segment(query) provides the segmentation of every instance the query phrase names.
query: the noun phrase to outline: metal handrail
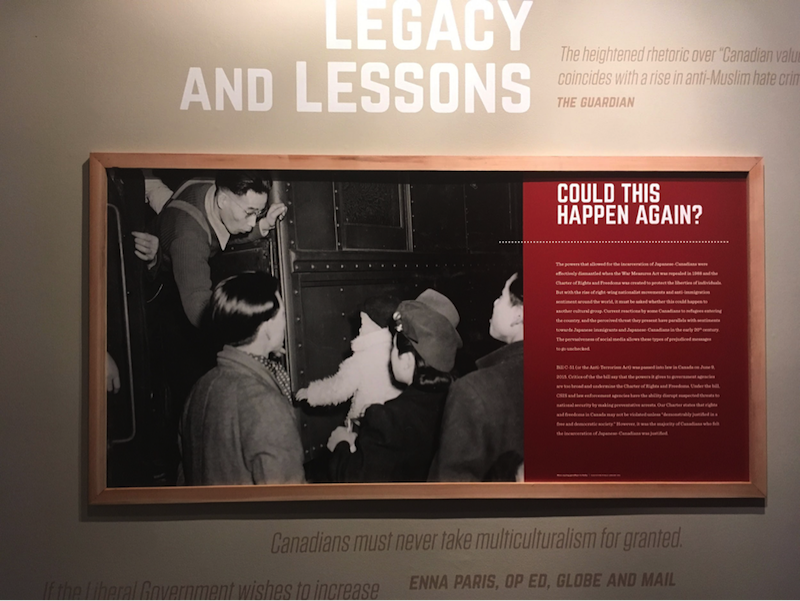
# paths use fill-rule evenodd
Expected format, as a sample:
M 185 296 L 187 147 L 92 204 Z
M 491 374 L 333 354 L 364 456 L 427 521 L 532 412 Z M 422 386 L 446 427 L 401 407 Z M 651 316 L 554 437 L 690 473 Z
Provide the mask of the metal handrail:
M 110 440 L 111 444 L 119 444 L 132 441 L 136 434 L 136 418 L 134 385 L 130 328 L 127 295 L 127 285 L 125 265 L 122 243 L 123 236 L 119 211 L 114 205 L 108 204 L 108 209 L 112 209 L 118 235 L 118 246 L 120 261 L 124 321 L 125 333 L 125 340 L 127 348 L 128 382 L 130 390 L 131 432 L 129 436 Z

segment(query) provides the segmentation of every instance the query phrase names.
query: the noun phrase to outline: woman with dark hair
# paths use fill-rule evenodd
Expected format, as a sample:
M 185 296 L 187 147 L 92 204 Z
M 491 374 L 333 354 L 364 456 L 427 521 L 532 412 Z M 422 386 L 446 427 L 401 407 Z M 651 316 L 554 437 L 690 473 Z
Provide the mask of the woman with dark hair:
M 217 365 L 197 382 L 189 395 L 182 420 L 182 465 L 186 485 L 291 483 L 304 481 L 302 446 L 293 408 L 288 376 L 280 363 L 269 358 L 270 354 L 282 352 L 286 325 L 284 309 L 275 278 L 267 273 L 247 272 L 227 278 L 215 287 L 211 300 L 211 328 L 217 339 L 224 346 L 217 356 Z
M 331 479 L 338 482 L 380 482 L 425 481 L 437 447 L 443 409 L 457 350 L 463 344 L 456 330 L 459 320 L 458 312 L 449 298 L 429 288 L 415 300 L 401 302 L 394 316 L 394 332 L 390 361 L 393 377 L 403 390 L 399 396 L 383 404 L 367 407 L 356 432 L 348 432 L 343 426 L 334 430 L 327 444 L 333 453 L 330 464 Z M 353 439 L 355 451 L 350 451 Z

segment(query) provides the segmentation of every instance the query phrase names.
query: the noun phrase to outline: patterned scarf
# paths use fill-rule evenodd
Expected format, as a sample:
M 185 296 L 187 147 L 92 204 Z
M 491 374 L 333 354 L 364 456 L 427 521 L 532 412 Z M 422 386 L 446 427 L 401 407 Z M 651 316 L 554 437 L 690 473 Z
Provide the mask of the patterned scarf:
M 291 388 L 290 376 L 282 364 L 265 356 L 248 353 L 247 354 L 258 361 L 270 372 L 277 384 L 282 394 L 288 399 L 290 403 L 294 400 Z

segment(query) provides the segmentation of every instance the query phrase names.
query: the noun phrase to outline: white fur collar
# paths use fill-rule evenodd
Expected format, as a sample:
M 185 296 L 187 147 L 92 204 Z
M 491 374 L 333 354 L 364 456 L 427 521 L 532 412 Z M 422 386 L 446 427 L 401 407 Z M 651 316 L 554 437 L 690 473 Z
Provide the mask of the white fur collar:
M 355 352 L 379 345 L 386 345 L 391 343 L 391 334 L 388 328 L 381 328 L 379 330 L 364 334 L 359 335 L 351 341 L 351 349 Z

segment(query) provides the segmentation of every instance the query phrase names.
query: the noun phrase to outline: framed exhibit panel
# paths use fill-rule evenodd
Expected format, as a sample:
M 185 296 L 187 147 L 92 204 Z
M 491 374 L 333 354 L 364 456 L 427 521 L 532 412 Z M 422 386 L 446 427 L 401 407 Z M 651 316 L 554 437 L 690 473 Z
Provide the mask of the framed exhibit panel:
M 96 153 L 90 156 L 89 502 L 95 504 L 334 499 L 429 498 L 765 497 L 766 493 L 763 166 L 758 157 L 455 157 L 197 155 Z M 276 288 L 262 323 L 280 324 L 280 342 L 269 356 L 250 353 L 252 338 L 225 339 L 231 284 L 261 273 L 257 289 Z M 353 369 L 366 321 L 379 300 L 388 317 L 369 321 L 386 335 L 385 359 L 372 350 L 370 367 Z M 263 364 L 271 396 L 243 389 L 247 376 L 225 372 L 226 361 L 243 353 Z M 445 379 L 427 389 L 418 373 L 437 364 L 432 350 L 447 345 L 455 354 L 435 371 Z M 358 408 L 358 394 L 379 374 L 395 392 Z M 399 358 L 411 354 L 418 362 L 405 382 Z M 259 185 L 245 189 L 229 182 L 241 176 Z M 224 393 L 208 392 L 224 371 Z

